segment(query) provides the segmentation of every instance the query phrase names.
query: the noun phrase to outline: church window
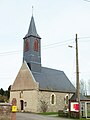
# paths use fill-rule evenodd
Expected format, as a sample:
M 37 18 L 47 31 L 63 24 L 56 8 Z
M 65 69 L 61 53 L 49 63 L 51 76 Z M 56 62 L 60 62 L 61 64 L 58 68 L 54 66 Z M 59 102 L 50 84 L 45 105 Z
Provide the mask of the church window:
M 23 92 L 24 91 L 20 91 L 20 98 L 22 98 Z
M 24 102 L 25 108 L 27 106 L 27 102 Z
M 51 105 L 55 105 L 56 103 L 56 96 L 53 92 L 53 94 L 51 94 L 50 99 L 50 103 Z
M 68 94 L 67 94 L 64 99 L 65 104 L 68 105 L 69 102 L 69 98 Z
M 38 41 L 39 40 L 35 39 L 34 44 L 34 51 L 38 52 Z
M 21 97 L 21 91 L 20 93 L 20 99 Z
M 29 49 L 30 45 L 29 46 L 29 41 L 30 40 L 26 39 L 24 45 L 24 50 L 26 53 Z
M 64 109 L 68 111 L 69 110 L 68 105 L 69 107 L 69 97 L 67 93 L 64 98 Z
M 51 99 L 53 105 L 54 103 L 54 95 L 52 95 L 52 101 Z

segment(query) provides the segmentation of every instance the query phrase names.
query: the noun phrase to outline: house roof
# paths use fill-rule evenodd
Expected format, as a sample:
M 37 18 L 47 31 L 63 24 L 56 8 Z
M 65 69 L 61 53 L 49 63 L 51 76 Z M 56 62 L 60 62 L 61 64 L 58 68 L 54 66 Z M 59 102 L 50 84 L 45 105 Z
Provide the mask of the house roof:
M 63 71 L 61 71 L 49 68 L 41 67 L 41 72 L 40 73 L 36 72 L 32 72 L 33 75 L 37 83 L 38 81 L 40 89 L 40 90 L 44 90 L 57 91 L 66 92 L 75 93 L 75 88 L 69 80 Z
M 41 37 L 37 34 L 36 25 L 35 27 L 34 17 L 32 15 L 29 27 L 28 32 L 24 38 L 24 39 L 30 36 L 33 36 L 39 38 Z
M 90 101 L 90 99 L 81 94 L 80 95 L 80 101 Z M 70 100 L 72 101 L 76 101 L 76 94 L 74 94 L 71 98 Z

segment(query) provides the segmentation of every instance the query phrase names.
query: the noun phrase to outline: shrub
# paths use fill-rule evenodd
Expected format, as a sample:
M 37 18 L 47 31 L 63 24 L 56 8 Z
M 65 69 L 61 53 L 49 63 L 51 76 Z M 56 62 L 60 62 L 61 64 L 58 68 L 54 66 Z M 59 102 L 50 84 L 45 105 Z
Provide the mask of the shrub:
M 48 108 L 47 102 L 40 100 L 41 104 L 41 108 L 43 112 L 46 112 Z

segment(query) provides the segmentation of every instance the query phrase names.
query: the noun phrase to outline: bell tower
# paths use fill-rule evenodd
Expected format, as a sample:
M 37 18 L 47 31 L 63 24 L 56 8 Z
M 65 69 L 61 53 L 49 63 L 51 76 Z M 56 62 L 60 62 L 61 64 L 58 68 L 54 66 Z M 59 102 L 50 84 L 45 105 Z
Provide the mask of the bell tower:
M 41 70 L 41 39 L 39 35 L 38 36 L 35 24 L 33 15 L 32 15 L 29 28 L 28 31 L 28 33 L 26 35 L 23 39 L 24 39 L 24 49 L 23 53 L 24 51 L 23 59 L 25 60 L 29 67 L 31 71 L 36 72 L 40 72 Z

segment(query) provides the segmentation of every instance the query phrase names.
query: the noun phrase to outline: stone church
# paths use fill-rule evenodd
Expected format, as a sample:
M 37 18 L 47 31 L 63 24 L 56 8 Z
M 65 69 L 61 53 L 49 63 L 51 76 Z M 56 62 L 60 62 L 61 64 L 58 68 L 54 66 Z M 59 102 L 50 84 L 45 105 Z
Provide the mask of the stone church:
M 65 108 L 66 103 L 68 108 L 68 102 L 65 102 L 65 98 L 69 99 L 75 92 L 75 88 L 74 87 L 68 78 L 63 71 L 58 70 L 44 67 L 42 67 L 41 62 L 41 38 L 38 34 L 36 28 L 34 20 L 34 19 L 33 15 L 31 18 L 30 25 L 28 31 L 28 32 L 24 38 L 24 43 L 23 58 L 23 62 L 21 67 L 13 84 L 11 87 L 10 96 L 10 100 L 11 102 L 13 98 L 16 98 L 17 102 L 17 107 L 18 111 L 26 111 L 38 113 L 47 111 L 48 112 L 56 112 L 61 109 L 61 110 Z

